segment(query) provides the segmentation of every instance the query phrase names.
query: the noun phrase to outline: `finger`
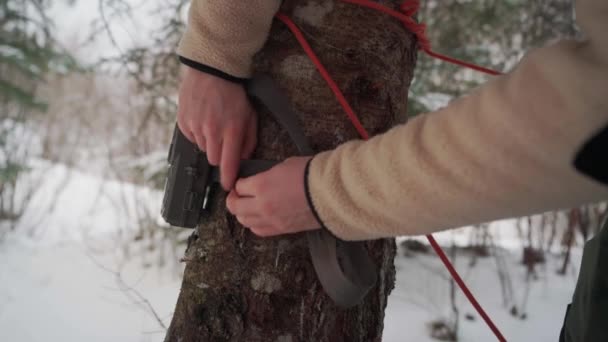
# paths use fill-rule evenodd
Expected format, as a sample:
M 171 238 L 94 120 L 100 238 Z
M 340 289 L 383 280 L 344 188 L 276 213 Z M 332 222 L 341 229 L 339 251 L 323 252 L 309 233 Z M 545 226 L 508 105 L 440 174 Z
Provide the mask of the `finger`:
M 206 145 L 206 151 L 208 160 L 210 164 L 214 166 L 218 166 L 220 162 L 222 143 L 221 139 L 217 137 L 216 133 L 209 134 L 207 130 L 205 133 Z
M 242 151 L 241 158 L 245 159 L 250 157 L 253 153 L 257 144 L 257 115 L 254 115 L 250 120 L 247 126 L 247 131 L 246 136 L 243 142 L 243 147 Z
M 240 125 L 235 125 L 227 130 L 223 140 L 220 165 L 222 187 L 227 191 L 232 188 L 236 179 L 240 162 L 240 155 L 242 144 L 244 127 Z
M 195 143 L 195 139 L 193 133 L 187 127 L 189 126 L 185 125 L 185 124 L 182 119 L 178 116 L 178 120 L 177 125 L 178 123 L 178 128 L 187 139 L 192 142 Z
M 206 140 L 203 134 L 201 133 L 194 135 L 196 141 L 197 147 L 198 145 L 199 150 L 205 152 L 206 150 Z
M 258 206 L 258 202 L 255 198 L 251 197 L 241 197 L 233 190 L 228 194 L 226 201 L 226 206 L 230 212 L 234 215 L 238 217 L 245 216 L 257 216 L 259 213 Z

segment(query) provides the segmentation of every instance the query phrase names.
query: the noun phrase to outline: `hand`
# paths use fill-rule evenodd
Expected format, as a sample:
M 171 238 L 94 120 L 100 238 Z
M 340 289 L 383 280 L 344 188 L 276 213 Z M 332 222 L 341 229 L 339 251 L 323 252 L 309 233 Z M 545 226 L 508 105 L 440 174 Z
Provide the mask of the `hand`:
M 320 225 L 309 207 L 305 193 L 304 182 L 304 175 L 306 164 L 311 157 L 293 157 L 267 171 L 254 176 L 238 180 L 235 187 L 229 194 L 226 201 L 227 209 L 235 215 L 238 221 L 258 236 L 270 236 L 295 233 L 320 228 Z
M 252 154 L 257 142 L 257 117 L 250 104 L 243 86 L 209 74 L 204 73 L 186 66 L 179 92 L 178 125 L 183 134 L 201 150 L 207 153 L 207 157 L 211 165 L 220 166 L 222 187 L 227 191 L 232 189 L 237 176 L 240 159 L 248 158 Z

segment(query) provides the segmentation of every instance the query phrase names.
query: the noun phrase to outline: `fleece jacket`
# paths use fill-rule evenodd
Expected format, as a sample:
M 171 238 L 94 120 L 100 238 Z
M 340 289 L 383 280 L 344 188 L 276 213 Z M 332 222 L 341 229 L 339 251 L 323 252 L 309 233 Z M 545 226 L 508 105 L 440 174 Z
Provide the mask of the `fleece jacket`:
M 584 39 L 557 42 L 528 52 L 513 70 L 488 82 L 437 111 L 418 115 L 413 119 L 367 141 L 355 140 L 316 155 L 308 165 L 305 179 L 310 204 L 324 227 L 346 241 L 428 233 L 493 220 L 534 214 L 608 199 L 607 172 L 608 140 L 608 0 L 577 0 L 576 5 L 576 20 L 584 35 Z M 236 78 L 248 78 L 251 74 L 252 56 L 264 45 L 274 15 L 280 5 L 279 0 L 194 0 L 190 8 L 188 25 L 178 50 L 181 57 Z

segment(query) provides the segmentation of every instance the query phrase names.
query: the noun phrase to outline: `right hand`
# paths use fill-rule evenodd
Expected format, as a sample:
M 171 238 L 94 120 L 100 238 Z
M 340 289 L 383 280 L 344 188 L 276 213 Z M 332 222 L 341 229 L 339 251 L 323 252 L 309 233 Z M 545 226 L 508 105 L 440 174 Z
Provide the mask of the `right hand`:
M 185 69 L 179 90 L 178 113 L 177 117 L 178 127 L 187 138 L 198 146 L 200 150 L 206 152 L 209 163 L 215 166 L 220 166 L 221 182 L 223 188 L 227 191 L 232 189 L 237 177 L 240 160 L 247 158 L 252 154 L 257 142 L 257 116 L 250 104 L 243 86 L 203 72 L 184 66 Z

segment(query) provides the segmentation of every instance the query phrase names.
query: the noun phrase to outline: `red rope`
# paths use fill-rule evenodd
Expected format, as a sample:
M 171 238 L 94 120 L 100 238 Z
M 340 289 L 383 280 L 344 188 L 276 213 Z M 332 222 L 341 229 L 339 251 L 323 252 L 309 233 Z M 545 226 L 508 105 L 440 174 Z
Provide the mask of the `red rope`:
M 350 120 L 361 137 L 366 140 L 369 138 L 369 135 L 361 123 L 358 117 L 335 82 L 331 77 L 310 46 L 297 26 L 284 14 L 279 13 L 275 16 L 284 23 L 291 30 L 303 49 L 316 67 L 318 71 L 324 79 L 336 97 L 338 101 L 345 111 Z
M 430 234 L 425 236 L 445 266 L 461 290 L 478 313 L 480 315 L 499 341 L 504 342 L 507 341 L 500 331 L 479 303 L 457 271 L 443 250 L 436 241 L 432 234 Z
M 430 43 L 425 34 L 426 25 L 417 23 L 412 17 L 417 11 L 419 7 L 419 0 L 412 0 L 404 2 L 401 7 L 401 13 L 374 2 L 367 0 L 341 0 L 341 1 L 367 7 L 387 14 L 400 20 L 408 30 L 414 33 L 418 39 L 419 47 L 423 51 L 433 57 L 455 64 L 493 75 L 499 75 L 502 73 L 479 66 L 431 51 Z M 302 33 L 289 17 L 279 12 L 276 17 L 280 20 L 289 28 L 330 88 L 352 123 L 359 134 L 363 139 L 367 140 L 369 135 L 361 123 L 356 114 L 333 79 L 331 77 L 304 37 Z M 468 288 L 444 252 L 438 244 L 432 235 L 426 235 L 427 239 L 453 278 L 472 305 L 484 320 L 499 341 L 507 341 Z

